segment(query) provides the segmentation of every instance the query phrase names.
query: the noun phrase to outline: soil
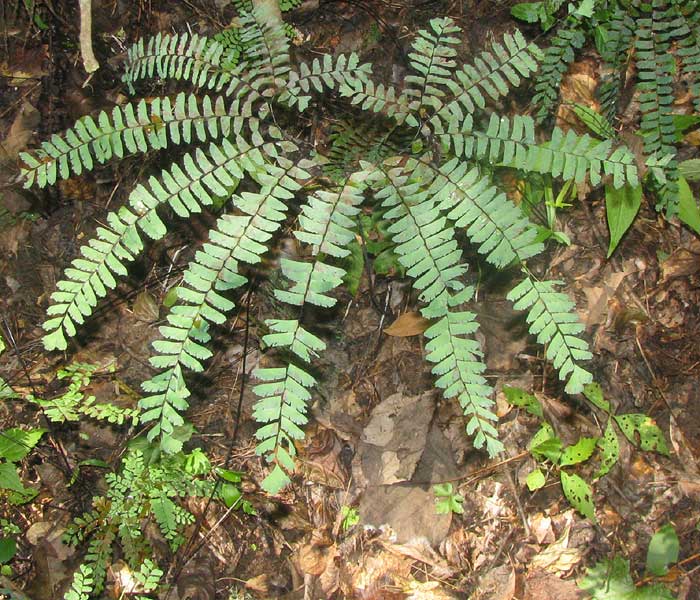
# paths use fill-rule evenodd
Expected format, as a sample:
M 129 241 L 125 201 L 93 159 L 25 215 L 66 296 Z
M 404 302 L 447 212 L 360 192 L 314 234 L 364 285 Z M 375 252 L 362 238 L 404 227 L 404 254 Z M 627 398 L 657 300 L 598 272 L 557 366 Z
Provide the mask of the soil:
M 617 413 L 645 413 L 661 428 L 671 455 L 639 451 L 623 439 L 619 464 L 595 485 L 596 524 L 571 509 L 553 472 L 544 487 L 531 494 L 524 481 L 536 464 L 526 450 L 540 422 L 525 411 L 507 406 L 501 389 L 509 384 L 535 393 L 564 442 L 602 434 L 602 415 L 580 397 L 567 397 L 540 348 L 528 338 L 521 317 L 502 299 L 512 276 L 483 272 L 475 309 L 481 324 L 489 379 L 498 390 L 499 430 L 506 448 L 501 460 L 490 460 L 470 445 L 458 406 L 441 400 L 433 390 L 421 335 L 386 335 L 385 330 L 398 316 L 418 310 L 408 283 L 397 274 L 362 280 L 357 294 L 341 293 L 337 309 L 317 316 L 329 348 L 317 365 L 319 380 L 293 486 L 272 498 L 259 488 L 266 468 L 254 450 L 250 372 L 266 358 L 258 338 L 261 323 L 274 308 L 267 272 L 256 274 L 257 288 L 218 331 L 206 372 L 193 379 L 190 418 L 197 430 L 192 443 L 205 449 L 214 464 L 245 472 L 244 491 L 257 513 L 253 516 L 192 500 L 188 505 L 200 522 L 186 534 L 206 536 L 204 544 L 186 544 L 177 557 L 165 556 L 163 566 L 174 580 L 168 598 L 373 598 L 572 599 L 585 597 L 575 584 L 600 558 L 621 556 L 630 561 L 633 579 L 643 581 L 648 540 L 663 524 L 672 523 L 680 541 L 679 561 L 662 580 L 683 600 L 700 599 L 700 347 L 700 240 L 677 222 L 662 219 L 647 202 L 611 259 L 607 259 L 607 226 L 602 192 L 581 187 L 573 208 L 559 213 L 559 226 L 573 241 L 569 246 L 553 244 L 533 268 L 549 279 L 562 279 L 576 303 L 594 353 L 591 370 Z M 150 1 L 92 0 L 95 52 L 102 67 L 87 78 L 78 53 L 78 3 L 65 0 L 7 1 L 0 10 L 0 203 L 0 325 L 7 349 L 0 360 L 0 375 L 19 393 L 50 397 L 62 389 L 55 370 L 71 361 L 116 365 L 116 372 L 96 377 L 89 392 L 132 407 L 149 368 L 150 346 L 166 313 L 163 302 L 214 220 L 206 215 L 176 226 L 167 241 L 152 244 L 63 354 L 43 352 L 40 339 L 48 298 L 64 270 L 109 211 L 122 203 L 135 183 L 168 162 L 167 153 L 128 158 L 43 190 L 23 190 L 18 182 L 18 152 L 71 125 L 77 117 L 127 101 L 119 70 L 129 43 L 160 31 L 217 32 L 235 17 L 235 6 L 225 0 Z M 100 471 L 87 469 L 69 486 L 74 465 L 97 457 L 115 468 L 133 431 L 125 427 L 49 425 L 25 402 L 10 399 L 0 405 L 1 427 L 48 426 L 48 436 L 21 467 L 22 478 L 41 490 L 32 502 L 21 506 L 3 505 L 0 515 L 21 528 L 11 572 L 0 582 L 0 596 L 41 600 L 62 594 L 85 548 L 69 554 L 57 540 L 70 518 L 89 508 L 90 497 L 104 486 Z M 404 77 L 413 34 L 437 15 L 451 16 L 463 29 L 465 57 L 515 27 L 508 2 L 392 0 L 308 1 L 285 17 L 297 28 L 296 56 L 355 51 L 372 64 L 376 78 L 399 83 Z M 331 113 L 323 107 L 296 125 L 295 136 L 310 147 L 325 147 Z M 436 515 L 432 484 L 448 480 L 465 499 L 463 514 Z M 580 81 L 598 68 L 591 53 L 584 53 L 566 81 Z M 523 88 L 500 111 L 527 111 L 531 90 Z M 106 593 L 118 598 L 117 571 L 122 557 L 116 553 Z M 359 525 L 345 521 L 347 506 L 359 510 Z M 170 93 L 174 87 L 152 85 L 148 94 Z M 576 471 L 591 480 L 594 467 Z M 536 28 L 523 28 L 527 36 L 539 36 Z M 696 146 L 683 151 L 696 158 Z

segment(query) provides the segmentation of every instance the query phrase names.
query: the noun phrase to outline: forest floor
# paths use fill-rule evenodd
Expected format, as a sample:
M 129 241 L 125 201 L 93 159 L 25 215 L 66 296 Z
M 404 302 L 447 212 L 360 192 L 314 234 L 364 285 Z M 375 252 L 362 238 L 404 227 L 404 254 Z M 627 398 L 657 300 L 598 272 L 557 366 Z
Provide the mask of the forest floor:
M 700 600 L 700 240 L 685 229 L 661 218 L 646 204 L 611 259 L 606 259 L 608 234 L 602 193 L 581 188 L 573 207 L 559 213 L 559 228 L 571 238 L 570 246 L 552 244 L 544 257 L 548 278 L 564 280 L 577 305 L 594 353 L 591 369 L 617 413 L 646 413 L 662 430 L 671 455 L 639 451 L 623 440 L 619 463 L 593 486 L 597 523 L 580 516 L 567 501 L 554 471 L 534 494 L 526 486 L 526 477 L 536 466 L 527 446 L 540 421 L 504 401 L 503 386 L 516 386 L 535 393 L 559 436 L 567 443 L 602 433 L 596 413 L 581 399 L 567 396 L 502 293 L 508 277 L 484 272 L 477 305 L 490 381 L 498 391 L 499 430 L 506 449 L 500 461 L 475 450 L 466 436 L 459 407 L 439 400 L 423 357 L 423 339 L 412 328 L 417 307 L 407 283 L 397 275 L 362 280 L 356 296 L 345 292 L 325 327 L 330 346 L 317 371 L 322 374 L 293 485 L 274 499 L 260 491 L 265 466 L 254 452 L 251 387 L 240 388 L 262 357 L 256 332 L 270 307 L 264 282 L 218 334 L 215 356 L 197 382 L 189 417 L 197 429 L 193 439 L 219 466 L 228 455 L 240 394 L 243 412 L 229 467 L 245 473 L 244 492 L 256 510 L 255 516 L 189 502 L 207 540 L 196 555 L 189 556 L 168 598 L 308 598 L 528 600 L 585 598 L 576 583 L 597 560 L 618 555 L 629 560 L 634 581 L 643 582 L 647 547 L 654 532 L 671 522 L 680 540 L 679 561 L 663 579 L 680 600 Z M 128 43 L 160 31 L 216 32 L 230 23 L 234 8 L 224 0 L 93 0 L 93 30 L 100 69 L 88 82 L 79 55 L 77 2 L 4 2 L 0 19 L 0 326 L 7 348 L 0 361 L 0 374 L 19 395 L 53 396 L 62 389 L 55 370 L 73 360 L 115 366 L 93 378 L 89 393 L 132 407 L 149 368 L 150 347 L 165 314 L 163 301 L 213 220 L 205 215 L 177 228 L 167 242 L 153 244 L 64 354 L 44 352 L 40 340 L 48 298 L 64 269 L 107 212 L 122 203 L 133 184 L 158 165 L 158 156 L 122 160 L 44 190 L 24 190 L 18 182 L 18 152 L 71 125 L 79 117 L 127 101 L 119 70 Z M 40 449 L 22 464 L 22 479 L 40 490 L 33 502 L 19 506 L 1 503 L 0 516 L 21 528 L 11 574 L 2 577 L 0 596 L 44 600 L 60 597 L 85 548 L 66 548 L 58 540 L 70 519 L 86 509 L 104 470 L 86 468 L 70 487 L 71 467 L 86 459 L 102 459 L 116 469 L 132 430 L 83 422 L 52 426 Z M 463 29 L 467 54 L 515 27 L 507 2 L 354 0 L 309 3 L 285 16 L 300 32 L 295 44 L 300 54 L 356 51 L 384 78 L 401 80 L 411 36 L 436 15 L 451 16 Z M 562 88 L 571 101 L 589 102 L 599 77 L 595 54 L 584 51 Z M 25 402 L 10 399 L 0 404 L 1 427 L 46 426 L 39 413 Z M 297 125 L 297 136 L 312 147 L 327 144 L 327 121 L 337 116 L 319 111 Z M 449 481 L 464 498 L 464 514 L 436 514 L 433 484 Z M 527 112 L 530 92 L 521 90 L 503 110 Z M 106 593 L 119 598 L 117 555 Z M 591 480 L 594 466 L 577 471 Z M 167 548 L 158 559 L 167 567 Z M 35 20 L 24 6 L 35 6 Z

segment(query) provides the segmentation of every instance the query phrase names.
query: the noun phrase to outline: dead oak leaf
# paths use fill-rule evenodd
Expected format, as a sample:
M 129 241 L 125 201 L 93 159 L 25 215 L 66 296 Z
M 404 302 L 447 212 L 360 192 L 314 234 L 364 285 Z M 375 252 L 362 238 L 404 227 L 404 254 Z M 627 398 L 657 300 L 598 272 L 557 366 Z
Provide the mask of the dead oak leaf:
M 418 312 L 412 311 L 401 314 L 389 327 L 383 330 L 385 334 L 396 337 L 408 337 L 421 334 L 430 326 L 430 321 L 421 316 Z

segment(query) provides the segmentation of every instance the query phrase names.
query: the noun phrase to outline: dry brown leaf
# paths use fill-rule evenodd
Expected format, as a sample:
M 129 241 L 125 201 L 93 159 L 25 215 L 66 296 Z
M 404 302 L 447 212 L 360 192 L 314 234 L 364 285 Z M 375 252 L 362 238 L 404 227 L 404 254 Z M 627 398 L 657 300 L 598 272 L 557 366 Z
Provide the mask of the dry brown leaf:
M 334 545 L 324 547 L 313 543 L 303 545 L 299 550 L 298 563 L 300 570 L 307 574 L 315 576 L 320 576 L 326 569 L 330 561 L 332 561 L 338 553 L 336 546 Z
M 530 565 L 532 569 L 537 569 L 553 573 L 565 574 L 575 567 L 583 558 L 581 550 L 577 548 L 569 548 L 569 535 L 571 527 L 571 521 L 569 521 L 566 526 L 562 535 L 559 539 L 533 558 Z
M 408 337 L 421 334 L 430 326 L 430 320 L 423 318 L 418 312 L 412 311 L 401 314 L 389 327 L 383 330 L 385 334 L 396 337 Z
M 262 574 L 249 579 L 245 583 L 246 588 L 259 593 L 263 594 L 267 594 L 269 591 L 268 574 Z
M 153 295 L 149 291 L 144 290 L 137 295 L 133 307 L 133 314 L 138 319 L 147 322 L 153 322 L 159 319 L 159 307 Z
M 2 153 L 0 156 L 0 160 L 13 160 L 18 156 L 19 152 L 25 149 L 33 137 L 35 129 L 40 121 L 40 112 L 27 101 L 25 101 L 17 113 L 6 138 L 2 142 Z
M 694 274 L 700 271 L 700 242 L 694 239 L 690 242 L 689 247 L 678 248 L 665 260 L 661 262 L 660 267 L 662 272 L 661 283 L 666 283 L 672 279 L 686 277 Z

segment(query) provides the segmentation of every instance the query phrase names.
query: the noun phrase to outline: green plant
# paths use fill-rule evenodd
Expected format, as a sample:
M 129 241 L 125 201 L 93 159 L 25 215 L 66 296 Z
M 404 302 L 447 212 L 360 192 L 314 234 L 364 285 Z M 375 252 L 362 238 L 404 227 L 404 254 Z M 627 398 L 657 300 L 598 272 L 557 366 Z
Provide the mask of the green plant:
M 437 484 L 432 487 L 435 495 L 435 510 L 437 514 L 464 514 L 464 509 L 463 507 L 464 497 L 454 491 L 453 484 L 448 482 L 448 483 Z
M 529 443 L 529 451 L 539 464 L 527 475 L 526 484 L 532 492 L 545 486 L 547 479 L 547 471 L 553 469 L 557 471 L 564 494 L 571 505 L 588 518 L 595 522 L 595 511 L 592 486 L 577 473 L 571 472 L 570 467 L 584 463 L 594 457 L 599 460 L 599 468 L 592 479 L 596 480 L 608 474 L 619 458 L 620 444 L 613 421 L 631 444 L 644 451 L 652 451 L 668 455 L 668 451 L 662 432 L 650 418 L 643 414 L 628 414 L 614 415 L 609 403 L 604 400 L 600 386 L 594 382 L 584 387 L 584 395 L 592 404 L 606 413 L 608 420 L 602 437 L 582 437 L 573 445 L 565 446 L 550 423 L 545 420 L 542 405 L 535 396 L 521 389 L 507 386 L 502 389 L 508 403 L 525 410 L 544 422 Z
M 588 569 L 585 578 L 579 583 L 579 587 L 590 594 L 594 600 L 674 600 L 673 594 L 662 583 L 641 583 L 635 584 L 630 574 L 630 562 L 620 557 L 614 557 L 600 562 L 593 567 Z M 672 525 L 666 525 L 655 533 L 650 542 L 647 555 L 646 570 L 653 575 L 660 576 L 666 574 L 668 565 L 678 562 L 678 538 Z
M 40 440 L 46 429 L 28 429 L 12 428 L 0 432 L 0 494 L 5 495 L 11 504 L 24 504 L 30 501 L 38 494 L 38 490 L 32 487 L 25 487 L 20 477 L 16 464 L 27 456 Z
M 173 552 L 182 544 L 184 528 L 194 522 L 194 516 L 176 501 L 189 497 L 208 497 L 215 491 L 213 479 L 205 477 L 211 473 L 211 466 L 206 456 L 198 448 L 191 452 L 159 457 L 159 453 L 137 437 L 124 457 L 120 473 L 108 473 L 105 478 L 108 488 L 104 496 L 93 497 L 91 510 L 74 519 L 64 535 L 64 541 L 70 545 L 87 544 L 87 551 L 80 568 L 74 575 L 73 589 L 80 589 L 85 598 L 93 594 L 97 595 L 103 590 L 107 567 L 112 561 L 113 545 L 119 544 L 125 560 L 134 573 L 141 571 L 144 577 L 143 586 L 153 591 L 158 583 L 157 571 L 147 558 L 153 553 L 145 531 L 145 523 L 153 522 Z M 70 600 L 70 591 L 65 598 Z
M 248 61 L 228 70 L 220 66 L 221 50 L 216 42 L 174 35 L 139 44 L 128 53 L 128 83 L 152 75 L 187 80 L 215 96 L 188 94 L 145 100 L 81 119 L 62 136 L 54 135 L 35 152 L 22 154 L 25 184 L 43 186 L 127 154 L 217 140 L 192 151 L 131 192 L 127 205 L 110 214 L 59 282 L 44 325 L 46 350 L 66 349 L 67 342 L 144 247 L 143 236 L 158 241 L 169 231 L 158 211 L 170 211 L 182 219 L 218 203 L 227 207 L 186 271 L 151 360 L 156 373 L 143 384 L 140 422 L 153 426 L 147 436 L 169 454 L 181 451 L 183 418 L 190 394 L 184 371 L 200 371 L 209 355 L 210 326 L 222 323 L 235 305 L 227 294 L 246 284 L 246 264 L 258 264 L 305 188 L 294 236 L 309 249 L 305 258 L 281 258 L 280 269 L 286 281 L 273 295 L 298 310 L 295 318 L 267 318 L 264 342 L 278 362 L 256 370 L 257 450 L 273 467 L 262 486 L 275 493 L 289 482 L 314 380 L 308 363 L 327 346 L 311 329 L 307 306 L 332 307 L 338 300 L 331 294 L 346 275 L 338 262 L 348 255 L 357 217 L 363 204 L 387 220 L 395 252 L 423 302 L 422 315 L 433 322 L 425 332 L 427 357 L 445 397 L 459 400 L 476 446 L 496 455 L 503 447 L 497 436 L 491 388 L 482 374 L 485 369 L 479 344 L 472 336 L 477 328 L 476 315 L 463 306 L 474 299 L 458 239 L 462 231 L 486 261 L 499 268 L 514 267 L 519 280 L 508 295 L 518 310 L 526 311 L 531 333 L 542 343 L 570 394 L 580 392 L 593 377 L 579 364 L 591 357 L 572 303 L 554 281 L 540 281 L 525 262 L 544 250 L 530 221 L 491 183 L 492 165 L 497 164 L 579 181 L 589 176 L 594 186 L 607 174 L 616 188 L 639 180 L 634 157 L 626 148 L 556 129 L 550 141 L 537 143 L 532 119 L 519 116 L 508 118 L 486 110 L 487 101 L 501 98 L 535 71 L 540 52 L 517 32 L 458 68 L 455 49 L 460 29 L 448 18 L 438 18 L 416 36 L 409 58 L 412 70 L 402 91 L 370 80 L 370 68 L 354 55 L 328 56 L 292 67 L 284 31 L 262 5 L 243 17 L 242 39 L 247 43 Z M 291 159 L 298 150 L 277 125 L 310 105 L 312 92 L 324 93 L 337 90 L 353 115 L 373 116 L 385 132 L 373 162 L 363 157 L 343 165 L 343 177 L 333 182 L 309 181 L 320 159 Z M 143 46 L 158 57 L 145 68 L 133 68 Z
M 139 410 L 135 408 L 126 408 L 117 406 L 111 403 L 97 403 L 95 396 L 85 396 L 83 389 L 90 385 L 91 378 L 101 366 L 87 363 L 72 363 L 66 367 L 58 369 L 56 375 L 58 379 L 69 379 L 69 385 L 65 392 L 52 399 L 42 399 L 31 394 L 26 397 L 27 401 L 40 407 L 47 419 L 55 423 L 72 422 L 77 422 L 83 417 L 87 417 L 113 424 L 121 425 L 129 421 L 134 425 L 138 423 Z
M 347 531 L 356 525 L 360 522 L 360 517 L 358 509 L 356 508 L 345 505 L 343 505 L 340 512 L 342 520 L 341 525 L 343 531 Z
M 676 129 L 673 111 L 674 98 L 673 81 L 676 76 L 687 79 L 695 111 L 700 111 L 700 6 L 696 0 L 654 0 L 650 2 L 639 0 L 586 0 L 576 7 L 570 4 L 568 14 L 552 38 L 552 43 L 545 52 L 544 67 L 537 78 L 535 102 L 539 107 L 538 120 L 544 120 L 557 106 L 562 78 L 575 56 L 577 50 L 581 49 L 588 38 L 592 37 L 602 58 L 609 67 L 610 74 L 600 83 L 599 94 L 604 115 L 612 123 L 617 114 L 625 86 L 629 62 L 634 61 L 636 68 L 635 90 L 639 96 L 640 130 L 646 156 L 674 157 L 676 153 Z M 658 197 L 657 208 L 670 216 L 680 213 L 679 170 L 676 160 L 671 158 L 665 168 L 665 178 L 660 181 L 651 176 L 650 183 L 656 190 Z M 552 16 L 563 3 L 556 2 L 552 12 Z M 515 16 L 522 18 L 525 12 L 515 9 Z M 531 21 L 534 13 L 525 11 Z

